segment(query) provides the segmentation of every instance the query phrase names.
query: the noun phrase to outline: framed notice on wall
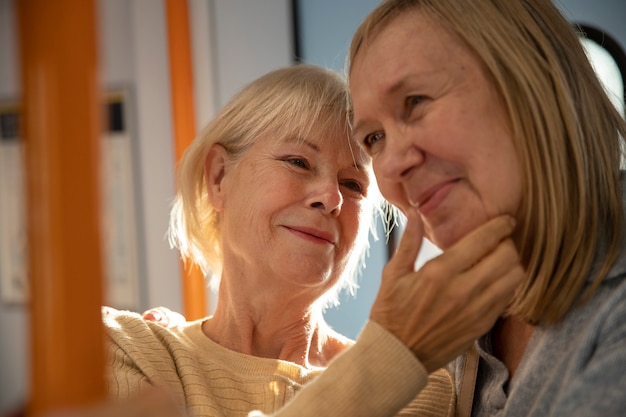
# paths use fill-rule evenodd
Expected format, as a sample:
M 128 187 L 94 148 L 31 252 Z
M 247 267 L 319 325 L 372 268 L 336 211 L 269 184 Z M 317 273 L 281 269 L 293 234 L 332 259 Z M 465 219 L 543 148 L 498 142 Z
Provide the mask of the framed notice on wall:
M 26 298 L 27 294 L 26 263 L 26 225 L 24 197 L 23 146 L 19 137 L 19 109 L 15 103 L 0 103 L 0 274 L 1 282 L 0 289 L 3 302 L 23 302 Z
M 105 102 L 106 116 L 104 124 L 107 128 L 101 141 L 102 213 L 103 258 L 106 294 L 105 303 L 120 308 L 136 309 L 138 302 L 138 243 L 135 217 L 136 204 L 133 161 L 133 145 L 128 123 L 128 92 L 122 88 L 107 92 Z M 19 136 L 19 109 L 16 103 L 0 102 L 0 295 L 3 303 L 24 303 L 28 297 L 25 185 L 23 144 Z

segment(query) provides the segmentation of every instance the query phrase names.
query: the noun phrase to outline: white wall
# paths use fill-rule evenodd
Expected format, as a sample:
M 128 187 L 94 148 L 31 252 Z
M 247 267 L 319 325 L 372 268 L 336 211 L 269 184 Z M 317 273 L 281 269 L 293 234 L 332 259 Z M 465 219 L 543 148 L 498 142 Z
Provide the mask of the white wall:
M 102 81 L 103 89 L 124 88 L 130 93 L 130 128 L 133 138 L 134 162 L 134 183 L 137 199 L 137 236 L 139 243 L 139 295 L 136 308 L 139 312 L 151 306 L 166 305 L 178 311 L 182 310 L 179 261 L 177 253 L 169 248 L 165 236 L 171 199 L 174 193 L 174 163 L 164 4 L 163 0 L 103 0 L 98 3 Z M 214 113 L 216 106 L 221 105 L 241 86 L 271 69 L 292 64 L 292 28 L 290 0 L 265 0 L 258 2 L 243 0 L 190 0 L 190 20 L 193 27 L 193 49 L 196 57 L 195 70 L 197 116 L 198 124 L 205 123 Z M 0 300 L 0 416 L 27 399 L 28 381 L 27 311 L 23 304 L 8 305 Z M 0 100 L 17 100 L 19 96 L 19 79 L 14 0 L 0 0 Z

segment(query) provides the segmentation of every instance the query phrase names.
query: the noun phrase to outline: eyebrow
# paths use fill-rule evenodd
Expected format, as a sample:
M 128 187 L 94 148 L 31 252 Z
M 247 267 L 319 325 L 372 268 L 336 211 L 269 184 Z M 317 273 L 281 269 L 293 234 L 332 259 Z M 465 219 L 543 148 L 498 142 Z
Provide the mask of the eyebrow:
M 290 137 L 284 140 L 287 143 L 292 143 L 303 144 L 317 152 L 321 152 L 319 146 L 315 143 L 311 142 L 306 139 L 304 139 L 297 137 Z M 358 171 L 365 171 L 365 165 L 361 163 L 356 161 L 355 153 L 352 147 L 353 143 L 348 143 L 349 147 L 352 158 L 353 164 L 350 166 L 353 167 Z M 357 142 L 353 145 L 359 146 Z
M 320 149 L 318 145 L 305 139 L 298 137 L 289 137 L 284 140 L 286 143 L 290 143 L 303 144 L 314 150 L 320 153 Z

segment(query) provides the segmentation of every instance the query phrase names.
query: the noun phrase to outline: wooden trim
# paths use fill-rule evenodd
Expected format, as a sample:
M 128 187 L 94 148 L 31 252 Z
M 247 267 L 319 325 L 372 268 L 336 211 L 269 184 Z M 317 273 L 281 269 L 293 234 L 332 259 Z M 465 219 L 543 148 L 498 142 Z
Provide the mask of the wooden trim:
M 192 142 L 196 134 L 193 89 L 193 76 L 188 5 L 188 0 L 166 0 L 166 6 L 168 41 L 170 78 L 174 133 L 175 153 L 177 165 L 186 149 Z M 207 313 L 206 290 L 206 283 L 203 275 L 199 268 L 189 263 L 181 263 L 183 274 L 182 282 L 184 309 L 184 314 L 188 321 L 204 317 Z
M 30 293 L 30 396 L 27 414 L 36 415 L 61 408 L 91 404 L 103 400 L 106 395 L 104 372 L 104 336 L 101 321 L 101 307 L 103 300 L 103 266 L 100 236 L 100 172 L 101 102 L 99 93 L 96 27 L 96 6 L 94 0 L 22 0 L 16 2 L 19 27 L 24 118 L 22 126 L 25 148 L 28 257 Z

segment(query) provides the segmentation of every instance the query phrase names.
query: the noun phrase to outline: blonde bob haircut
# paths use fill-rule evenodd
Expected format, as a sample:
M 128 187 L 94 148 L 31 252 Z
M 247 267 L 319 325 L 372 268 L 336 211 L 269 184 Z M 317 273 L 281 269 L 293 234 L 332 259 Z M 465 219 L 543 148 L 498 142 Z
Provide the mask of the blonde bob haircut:
M 272 71 L 250 83 L 234 96 L 201 132 L 185 152 L 178 168 L 178 189 L 170 215 L 169 238 L 171 246 L 178 248 L 184 260 L 196 263 L 209 278 L 211 287 L 215 292 L 218 288 L 222 269 L 222 252 L 220 242 L 220 216 L 208 202 L 205 178 L 205 160 L 212 145 L 219 144 L 225 148 L 232 161 L 237 161 L 256 140 L 264 136 L 306 138 L 312 130 L 333 133 L 325 136 L 330 140 L 337 140 L 336 131 L 345 132 L 345 137 L 339 139 L 352 143 L 347 112 L 349 104 L 347 85 L 340 75 L 330 70 L 308 65 L 299 65 Z M 357 286 L 357 277 L 369 247 L 368 232 L 373 231 L 375 208 L 380 206 L 380 198 L 374 183 L 367 190 L 367 198 L 362 210 L 358 235 L 341 276 L 336 285 L 316 302 L 322 309 L 338 303 L 339 292 L 344 288 L 353 293 Z M 367 162 L 368 175 L 372 176 L 369 158 L 362 153 L 359 160 Z M 358 146 L 352 146 L 353 153 L 362 152 Z
M 573 306 L 588 299 L 607 274 L 617 255 L 623 232 L 623 224 L 620 179 L 620 166 L 626 129 L 624 120 L 608 99 L 587 58 L 575 31 L 550 0 L 389 0 L 381 3 L 362 23 L 354 35 L 347 62 L 348 68 L 382 28 L 393 23 L 394 17 L 414 9 L 445 26 L 454 33 L 478 56 L 506 104 L 514 137 L 514 143 L 522 168 L 524 198 L 518 213 L 518 228 L 515 238 L 527 276 L 508 311 L 532 324 L 549 324 L 559 322 Z

